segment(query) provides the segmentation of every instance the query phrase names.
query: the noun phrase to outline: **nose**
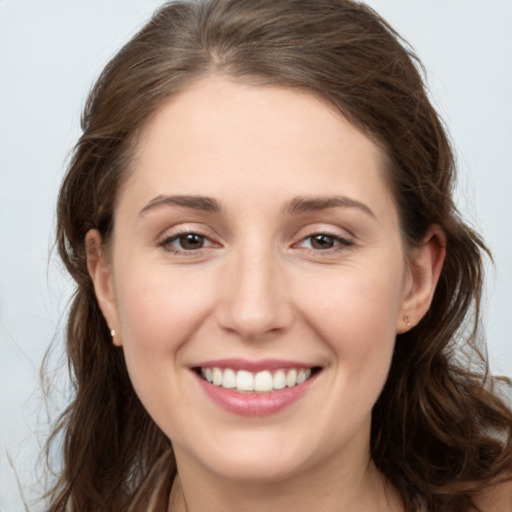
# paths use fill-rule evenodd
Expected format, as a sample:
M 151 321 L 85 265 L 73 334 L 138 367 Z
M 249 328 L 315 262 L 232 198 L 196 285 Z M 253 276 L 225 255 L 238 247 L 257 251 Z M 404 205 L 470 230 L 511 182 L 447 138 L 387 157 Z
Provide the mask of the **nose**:
M 286 281 L 276 257 L 265 251 L 246 250 L 239 253 L 226 265 L 221 293 L 222 299 L 218 304 L 217 311 L 217 320 L 222 329 L 236 334 L 246 340 L 261 340 L 285 331 L 293 321 L 293 309 L 287 290 Z

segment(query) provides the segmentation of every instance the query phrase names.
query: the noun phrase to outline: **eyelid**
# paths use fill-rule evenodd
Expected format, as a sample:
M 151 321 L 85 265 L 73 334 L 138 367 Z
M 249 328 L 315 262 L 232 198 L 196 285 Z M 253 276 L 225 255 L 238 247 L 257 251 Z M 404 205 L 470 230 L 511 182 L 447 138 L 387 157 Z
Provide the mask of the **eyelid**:
M 181 225 L 174 226 L 164 231 L 163 234 L 158 237 L 156 245 L 171 254 L 193 256 L 198 255 L 206 250 L 209 250 L 215 247 L 221 247 L 222 245 L 214 239 L 215 236 L 211 234 L 211 230 L 193 225 L 184 226 L 180 224 Z M 170 244 L 182 237 L 190 234 L 194 234 L 203 237 L 208 242 L 207 246 L 199 248 L 195 250 L 175 249 L 169 248 Z
M 304 243 L 306 240 L 315 236 L 324 235 L 334 239 L 334 240 L 338 242 L 334 247 L 323 249 L 318 249 L 303 247 L 303 249 L 319 254 L 327 254 L 338 251 L 343 250 L 355 245 L 355 240 L 353 235 L 346 236 L 340 233 L 338 230 L 317 225 L 303 230 L 296 236 L 296 240 L 291 246 L 295 248 L 300 248 L 300 244 Z
M 222 243 L 218 241 L 220 237 L 211 229 L 200 224 L 192 223 L 188 224 L 178 224 L 167 229 L 157 238 L 156 245 L 171 254 L 191 256 L 197 256 L 212 249 L 223 247 Z M 327 255 L 343 250 L 347 249 L 356 243 L 354 235 L 345 229 L 342 231 L 348 235 L 340 233 L 341 228 L 328 227 L 324 225 L 317 224 L 312 226 L 301 228 L 294 238 L 291 247 L 297 249 L 302 249 L 311 253 Z M 188 234 L 195 234 L 203 237 L 206 242 L 205 246 L 194 249 L 186 249 L 172 248 L 171 244 L 181 237 Z M 333 247 L 322 249 L 310 247 L 304 247 L 303 244 L 309 239 L 320 234 L 334 239 L 336 243 Z

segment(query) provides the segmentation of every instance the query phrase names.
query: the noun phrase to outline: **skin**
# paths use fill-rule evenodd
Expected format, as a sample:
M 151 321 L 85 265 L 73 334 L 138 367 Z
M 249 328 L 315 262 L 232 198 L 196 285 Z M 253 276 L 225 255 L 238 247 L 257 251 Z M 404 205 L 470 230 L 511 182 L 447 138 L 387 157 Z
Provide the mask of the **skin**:
M 491 486 L 485 490 L 475 498 L 475 505 L 483 512 L 510 512 L 512 509 L 512 484 L 511 480 L 506 482 Z M 510 478 L 510 475 L 504 475 L 502 476 Z
M 173 443 L 181 482 L 173 488 L 170 509 L 192 512 L 209 511 L 392 511 L 403 510 L 400 498 L 374 466 L 368 453 L 372 409 L 386 380 L 396 336 L 419 321 L 430 305 L 444 257 L 444 234 L 433 225 L 420 247 L 404 252 L 397 209 L 386 181 L 384 151 L 317 97 L 283 88 L 250 86 L 216 76 L 201 80 L 165 104 L 145 128 L 130 175 L 119 195 L 111 241 L 105 246 L 96 230 L 87 235 L 89 269 L 106 322 L 116 332 L 114 343 L 123 347 L 132 384 L 149 413 Z M 218 407 L 204 392 L 191 368 L 202 361 L 237 357 L 253 361 L 269 358 L 298 361 L 322 368 L 302 399 L 274 415 L 247 418 Z M 161 200 L 173 195 L 210 197 L 219 204 L 216 212 Z M 203 246 L 184 250 L 177 236 L 184 232 L 203 235 Z M 301 211 L 297 198 L 316 199 L 315 208 Z M 336 205 L 319 203 L 334 196 L 345 198 Z

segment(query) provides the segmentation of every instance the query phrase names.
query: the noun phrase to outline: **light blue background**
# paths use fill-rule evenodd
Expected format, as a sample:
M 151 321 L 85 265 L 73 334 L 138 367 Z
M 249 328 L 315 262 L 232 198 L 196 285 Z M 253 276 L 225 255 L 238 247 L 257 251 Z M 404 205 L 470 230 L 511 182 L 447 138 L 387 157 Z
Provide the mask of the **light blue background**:
M 55 340 L 54 362 L 59 358 L 66 305 L 70 288 L 60 264 L 50 254 L 53 234 L 55 197 L 71 148 L 78 137 L 80 113 L 90 86 L 108 59 L 140 27 L 160 1 L 152 0 L 0 0 L 0 512 L 17 512 L 23 509 L 7 453 L 12 457 L 28 499 L 34 498 L 42 469 L 36 470 L 39 443 L 47 431 L 45 406 L 38 383 L 38 371 L 44 351 Z M 449 127 L 458 156 L 461 178 L 457 192 L 461 209 L 471 223 L 483 233 L 494 254 L 497 268 L 489 274 L 485 322 L 493 371 L 512 374 L 512 346 L 509 341 L 512 324 L 512 71 L 512 0 L 374 0 L 369 2 L 413 45 L 428 70 L 432 97 Z M 57 395 L 49 404 L 52 413 L 65 401 Z M 57 384 L 65 385 L 64 370 L 56 373 Z

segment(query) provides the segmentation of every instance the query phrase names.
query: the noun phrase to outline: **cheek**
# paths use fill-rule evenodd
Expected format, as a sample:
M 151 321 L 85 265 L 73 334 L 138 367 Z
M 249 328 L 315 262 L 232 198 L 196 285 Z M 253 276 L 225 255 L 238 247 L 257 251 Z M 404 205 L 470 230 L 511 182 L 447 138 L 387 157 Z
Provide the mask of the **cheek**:
M 179 390 L 183 388 L 183 361 L 182 354 L 188 342 L 193 339 L 208 313 L 212 301 L 210 288 L 206 286 L 208 279 L 203 275 L 196 278 L 187 273 L 144 264 L 136 261 L 126 261 L 117 267 L 116 292 L 122 344 L 128 372 L 135 390 L 145 407 L 156 422 L 167 432 L 165 428 L 175 423 L 169 421 L 166 411 L 180 410 L 181 398 Z
M 402 294 L 402 283 L 401 274 L 390 269 L 390 273 L 378 272 L 370 268 L 348 268 L 316 281 L 315 286 L 302 291 L 300 295 L 304 297 L 304 311 L 309 311 L 311 319 L 319 318 L 319 327 L 334 332 L 338 331 L 352 337 L 360 338 L 363 333 L 380 332 L 384 335 L 391 333 L 395 334 L 397 315 L 401 308 Z
M 395 265 L 390 265 L 386 273 L 370 266 L 348 267 L 316 281 L 316 285 L 300 292 L 303 299 L 301 309 L 309 324 L 329 347 L 339 365 L 344 367 L 343 375 L 353 377 L 361 380 L 373 374 L 376 379 L 384 380 L 388 371 L 396 336 L 396 327 L 402 301 L 402 271 Z
M 209 280 L 202 272 L 196 272 L 195 276 L 183 271 L 135 262 L 126 262 L 120 269 L 117 278 L 116 296 L 122 339 L 125 352 L 131 352 L 144 359 L 157 358 L 164 353 L 176 353 L 186 340 L 191 337 L 208 313 L 212 300 L 211 289 L 208 285 Z

